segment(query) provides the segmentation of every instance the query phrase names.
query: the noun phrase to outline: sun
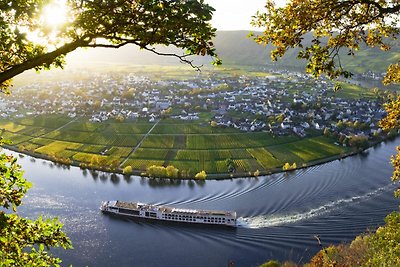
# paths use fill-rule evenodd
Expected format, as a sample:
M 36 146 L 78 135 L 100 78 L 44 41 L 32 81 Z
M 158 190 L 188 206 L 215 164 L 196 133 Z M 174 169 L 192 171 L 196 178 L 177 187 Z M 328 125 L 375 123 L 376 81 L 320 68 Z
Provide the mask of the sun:
M 67 3 L 66 5 L 66 0 L 56 0 L 44 7 L 41 19 L 44 25 L 49 28 L 56 29 L 58 28 L 67 22 L 68 12 Z
M 38 28 L 31 32 L 28 28 L 21 28 L 27 35 L 27 39 L 32 42 L 36 44 L 47 45 L 45 46 L 58 44 L 63 42 L 63 38 L 58 35 L 63 31 L 65 26 L 72 20 L 71 9 L 70 11 L 67 1 L 69 0 L 51 0 L 50 3 L 45 6 L 40 10 L 40 14 L 37 18 Z

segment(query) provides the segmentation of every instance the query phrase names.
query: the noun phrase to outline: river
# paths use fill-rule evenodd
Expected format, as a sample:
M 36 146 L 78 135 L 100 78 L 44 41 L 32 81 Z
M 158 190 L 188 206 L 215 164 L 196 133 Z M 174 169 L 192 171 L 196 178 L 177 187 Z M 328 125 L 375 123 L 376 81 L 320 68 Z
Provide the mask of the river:
M 314 235 L 320 235 L 323 246 L 350 241 L 357 235 L 383 224 L 384 217 L 391 211 L 398 209 L 399 201 L 392 196 L 396 185 L 390 183 L 391 170 L 389 160 L 400 140 L 396 140 L 381 144 L 358 155 L 287 174 L 276 174 L 264 177 L 202 182 L 186 181 L 161 181 L 144 178 L 105 174 L 95 175 L 75 167 L 63 168 L 50 162 L 25 156 L 18 159 L 25 172 L 25 177 L 34 184 L 24 199 L 24 203 L 18 210 L 21 215 L 33 218 L 43 214 L 47 217 L 57 216 L 65 225 L 65 230 L 73 242 L 74 250 L 55 249 L 51 251 L 63 259 L 63 266 L 149 266 L 225 266 L 232 261 L 236 266 L 256 266 L 270 259 L 289 260 L 299 263 L 307 260 L 320 249 Z M 174 207 L 227 210 L 235 210 L 240 218 L 240 227 L 235 229 L 170 223 L 139 221 L 113 217 L 99 212 L 100 201 L 113 199 L 170 205 Z

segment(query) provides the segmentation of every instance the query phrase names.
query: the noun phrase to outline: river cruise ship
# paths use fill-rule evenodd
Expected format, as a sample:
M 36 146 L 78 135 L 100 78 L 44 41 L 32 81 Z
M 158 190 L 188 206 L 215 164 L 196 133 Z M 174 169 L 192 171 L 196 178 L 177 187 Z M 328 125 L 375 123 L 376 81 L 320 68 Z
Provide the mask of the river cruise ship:
M 216 225 L 222 225 L 236 227 L 236 212 L 205 210 L 185 209 L 181 209 L 164 206 L 146 204 L 137 202 L 129 202 L 117 201 L 103 201 L 100 208 L 102 212 L 133 217 L 157 220 L 177 222 Z

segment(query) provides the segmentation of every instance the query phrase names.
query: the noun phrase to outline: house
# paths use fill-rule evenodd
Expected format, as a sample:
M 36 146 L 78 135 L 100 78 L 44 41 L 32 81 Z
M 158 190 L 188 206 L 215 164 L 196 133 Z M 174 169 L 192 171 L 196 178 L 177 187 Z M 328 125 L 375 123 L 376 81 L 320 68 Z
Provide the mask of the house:
M 171 102 L 167 101 L 159 101 L 155 103 L 156 110 L 157 109 L 164 110 L 168 109 L 171 105 Z
M 287 123 L 283 122 L 282 122 L 280 126 L 281 126 L 282 129 L 287 129 L 291 127 L 291 125 Z
M 310 127 L 309 123 L 307 122 L 303 122 L 299 125 L 302 127 L 306 129 L 309 129 Z
M 130 112 L 129 115 L 131 118 L 138 118 L 139 117 L 139 113 L 137 112 Z

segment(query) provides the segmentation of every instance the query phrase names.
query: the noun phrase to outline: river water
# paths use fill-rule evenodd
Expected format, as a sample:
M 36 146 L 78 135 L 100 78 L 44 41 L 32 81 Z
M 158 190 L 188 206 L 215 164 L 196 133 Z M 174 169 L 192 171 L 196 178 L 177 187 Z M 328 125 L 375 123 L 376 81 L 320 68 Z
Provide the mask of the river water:
M 381 144 L 355 156 L 287 174 L 276 174 L 264 177 L 202 182 L 184 181 L 161 181 L 138 177 L 127 178 L 119 175 L 102 174 L 96 175 L 74 167 L 62 168 L 49 162 L 24 156 L 18 160 L 25 170 L 25 177 L 35 184 L 24 199 L 24 205 L 19 208 L 19 213 L 32 219 L 42 214 L 49 217 L 57 216 L 65 225 L 65 230 L 73 243 L 74 249 L 65 251 L 57 249 L 51 251 L 63 259 L 63 266 L 156 266 L 225 266 L 232 261 L 237 266 L 256 266 L 270 259 L 289 260 L 299 263 L 307 260 L 320 249 L 314 235 L 319 235 L 323 246 L 349 241 L 362 232 L 373 230 L 382 223 L 388 213 L 398 208 L 399 200 L 392 197 L 396 186 L 390 182 L 391 170 L 389 159 L 399 143 L 399 139 Z M 226 210 L 235 210 L 240 218 L 240 227 L 235 229 L 170 223 L 139 221 L 113 217 L 99 212 L 100 201 L 113 199 L 170 205 L 175 207 Z

